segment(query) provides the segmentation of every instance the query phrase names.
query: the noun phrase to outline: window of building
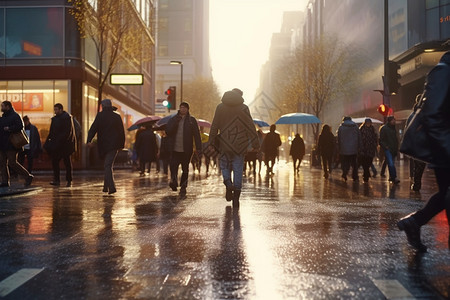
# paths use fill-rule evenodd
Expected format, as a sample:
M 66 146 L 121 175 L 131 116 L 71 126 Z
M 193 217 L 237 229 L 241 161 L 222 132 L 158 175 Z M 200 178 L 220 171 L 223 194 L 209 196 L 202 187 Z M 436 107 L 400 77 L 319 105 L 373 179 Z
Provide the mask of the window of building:
M 169 6 L 168 0 L 160 0 L 158 6 L 159 4 L 159 9 L 162 10 L 167 10 Z
M 440 36 L 440 28 L 439 30 L 440 23 L 439 8 L 437 7 L 435 8 L 426 10 L 426 41 L 439 40 Z
M 0 8 L 0 58 L 4 58 L 5 56 L 5 44 L 4 25 L 4 9 Z M 0 64 L 3 64 L 3 62 L 0 62 Z
M 439 0 L 426 0 L 426 9 L 434 8 L 439 6 Z
M 188 41 L 184 42 L 184 54 L 185 56 L 189 56 L 192 55 L 192 43 Z
M 166 17 L 163 17 L 159 18 L 159 26 L 158 30 L 167 30 L 168 28 L 168 18 Z
M 8 8 L 6 11 L 6 58 L 30 58 L 53 57 L 63 57 L 63 8 Z
M 184 31 L 187 32 L 191 32 L 192 30 L 192 19 L 190 18 L 186 19 L 185 18 L 184 27 Z
M 158 55 L 161 56 L 168 56 L 168 46 L 166 45 L 159 45 L 158 48 Z
M 441 35 L 441 39 L 446 39 L 450 38 L 450 4 L 448 5 L 441 6 L 440 11 L 441 9 L 440 16 L 441 14 L 440 18 L 439 22 L 440 22 Z

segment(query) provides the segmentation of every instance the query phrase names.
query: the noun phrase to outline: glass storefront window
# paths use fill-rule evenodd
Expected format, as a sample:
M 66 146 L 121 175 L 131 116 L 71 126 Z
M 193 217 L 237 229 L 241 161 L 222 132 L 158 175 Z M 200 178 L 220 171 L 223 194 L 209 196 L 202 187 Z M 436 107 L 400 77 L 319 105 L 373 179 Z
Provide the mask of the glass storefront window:
M 6 11 L 6 58 L 18 58 L 63 57 L 63 8 L 8 8 Z
M 434 8 L 438 6 L 439 6 L 439 0 L 426 0 L 426 9 Z
M 5 56 L 5 45 L 4 26 L 4 9 L 0 8 L 0 58 L 4 58 Z M 4 63 L 0 63 L 1 64 L 3 64 Z
M 446 39 L 450 38 L 450 4 L 448 5 L 441 6 L 441 16 L 440 21 L 441 35 L 441 39 Z
M 440 32 L 439 27 L 440 23 L 439 22 L 439 8 L 435 8 L 426 11 L 426 41 L 431 41 L 440 39 L 439 38 Z

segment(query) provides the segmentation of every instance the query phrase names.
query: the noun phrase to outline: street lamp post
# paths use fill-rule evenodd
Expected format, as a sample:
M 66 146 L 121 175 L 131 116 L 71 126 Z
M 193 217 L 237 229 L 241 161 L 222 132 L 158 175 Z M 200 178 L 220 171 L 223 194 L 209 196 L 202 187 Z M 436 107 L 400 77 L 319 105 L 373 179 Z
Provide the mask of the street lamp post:
M 183 63 L 180 61 L 170 61 L 170 64 L 175 65 L 180 65 L 181 69 L 181 75 L 180 92 L 180 104 L 183 100 Z

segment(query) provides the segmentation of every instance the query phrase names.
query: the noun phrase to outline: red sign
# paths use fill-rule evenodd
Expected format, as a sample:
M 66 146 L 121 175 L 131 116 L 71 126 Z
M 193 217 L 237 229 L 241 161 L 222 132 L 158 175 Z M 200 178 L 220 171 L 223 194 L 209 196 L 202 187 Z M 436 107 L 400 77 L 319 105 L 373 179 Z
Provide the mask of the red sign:
M 23 93 L 25 94 L 17 93 L 7 93 L 9 94 L 2 93 L 0 96 L 1 101 L 7 100 L 11 102 L 15 110 L 20 111 L 24 110 L 25 111 L 43 111 L 43 93 Z

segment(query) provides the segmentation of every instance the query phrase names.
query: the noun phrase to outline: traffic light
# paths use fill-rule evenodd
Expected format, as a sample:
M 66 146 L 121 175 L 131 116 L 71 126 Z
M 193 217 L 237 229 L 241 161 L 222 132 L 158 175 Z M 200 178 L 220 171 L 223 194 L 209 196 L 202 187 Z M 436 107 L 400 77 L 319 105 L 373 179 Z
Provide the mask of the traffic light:
M 393 115 L 393 109 L 388 106 L 384 104 L 383 104 L 379 105 L 379 106 L 377 110 L 380 114 L 384 116 L 388 116 Z
M 390 94 L 396 94 L 401 86 L 399 82 L 400 77 L 402 76 L 398 74 L 398 69 L 399 71 L 400 67 L 397 63 L 393 61 L 389 61 L 389 63 L 387 75 L 387 82 Z
M 176 86 L 171 86 L 166 90 L 165 94 L 167 95 L 167 100 L 163 102 L 163 105 L 167 107 L 170 111 L 170 109 L 175 109 L 176 107 Z

